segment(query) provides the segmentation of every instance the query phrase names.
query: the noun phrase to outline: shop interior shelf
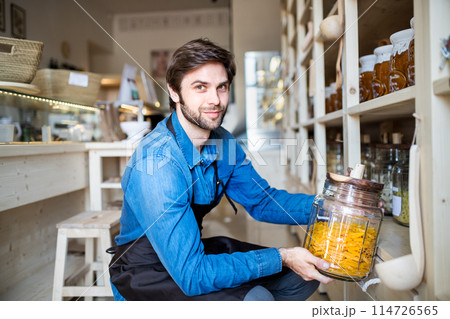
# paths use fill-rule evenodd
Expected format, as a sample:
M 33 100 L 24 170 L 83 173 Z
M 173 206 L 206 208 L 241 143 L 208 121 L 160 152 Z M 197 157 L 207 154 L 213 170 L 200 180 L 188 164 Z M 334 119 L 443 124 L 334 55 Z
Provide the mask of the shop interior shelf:
M 310 20 L 311 16 L 311 0 L 306 0 L 305 2 L 305 6 L 303 11 L 301 14 L 299 21 L 300 24 L 305 24 Z
M 378 249 L 377 254 L 383 261 L 387 261 L 396 258 L 406 255 L 411 254 L 410 242 L 409 235 L 409 228 L 404 226 L 400 225 L 394 221 L 393 217 L 385 216 L 382 223 L 380 234 L 379 245 Z
M 307 67 L 309 67 L 309 62 L 312 57 L 312 51 L 313 47 L 312 42 L 307 48 L 306 50 L 302 52 L 300 57 L 299 62 L 303 65 Z
M 37 110 L 47 111 L 53 113 L 62 113 L 71 112 L 76 114 L 88 112 L 89 113 L 97 113 L 101 110 L 93 106 L 87 105 L 83 105 L 75 103 L 37 96 L 8 90 L 0 89 L 0 106 L 11 106 L 19 108 Z
M 361 115 L 361 122 L 371 121 L 372 122 L 390 119 L 400 118 L 410 116 L 415 110 L 415 98 L 416 88 L 413 86 L 386 95 L 348 108 L 348 113 L 351 115 Z
M 434 94 L 439 95 L 450 95 L 450 77 L 447 76 L 434 81 L 433 82 L 433 90 Z
M 318 122 L 321 123 L 327 124 L 327 126 L 338 126 L 342 125 L 343 111 L 341 110 L 337 110 L 339 111 L 332 112 L 325 115 L 317 119 Z
M 121 178 L 119 177 L 112 177 L 102 183 L 101 184 L 101 188 L 104 189 L 121 189 Z
M 314 118 L 310 119 L 309 119 L 303 122 L 301 122 L 301 126 L 305 128 L 312 128 L 314 126 L 315 120 Z

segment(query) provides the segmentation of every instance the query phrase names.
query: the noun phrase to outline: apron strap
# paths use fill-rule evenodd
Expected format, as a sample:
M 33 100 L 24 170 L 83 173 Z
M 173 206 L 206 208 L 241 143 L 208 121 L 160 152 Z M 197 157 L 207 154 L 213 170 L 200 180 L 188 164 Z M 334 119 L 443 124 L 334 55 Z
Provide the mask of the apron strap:
M 215 200 L 218 196 L 218 186 L 222 184 L 223 191 L 225 196 L 232 207 L 235 213 L 235 215 L 237 214 L 238 210 L 234 203 L 231 199 L 227 194 L 225 190 L 225 186 L 222 180 L 219 179 L 218 173 L 218 169 L 216 160 L 212 162 L 214 169 L 215 173 L 216 181 Z M 177 142 L 179 146 L 176 136 L 172 121 L 172 114 L 171 114 L 167 122 L 167 127 L 168 129 L 172 134 Z

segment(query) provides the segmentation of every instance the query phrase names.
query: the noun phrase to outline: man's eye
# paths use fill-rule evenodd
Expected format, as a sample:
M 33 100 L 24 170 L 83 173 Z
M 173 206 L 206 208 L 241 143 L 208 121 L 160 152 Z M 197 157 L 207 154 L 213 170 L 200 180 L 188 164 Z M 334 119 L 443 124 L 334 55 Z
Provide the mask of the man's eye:
M 228 90 L 228 86 L 225 84 L 221 85 L 217 88 L 220 90 L 224 90 L 224 91 Z
M 203 85 L 197 85 L 195 88 L 198 90 L 204 90 L 205 88 L 205 86 Z

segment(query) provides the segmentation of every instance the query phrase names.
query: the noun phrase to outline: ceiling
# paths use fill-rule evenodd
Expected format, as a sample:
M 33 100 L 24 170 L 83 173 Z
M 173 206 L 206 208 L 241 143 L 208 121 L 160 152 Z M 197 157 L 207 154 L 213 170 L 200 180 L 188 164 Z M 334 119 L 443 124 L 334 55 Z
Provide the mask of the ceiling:
M 104 10 L 111 14 L 130 13 L 155 12 L 159 11 L 186 10 L 199 9 L 208 9 L 229 7 L 231 0 L 143 0 L 95 0 L 95 3 Z M 89 4 L 89 0 L 80 0 L 77 2 Z

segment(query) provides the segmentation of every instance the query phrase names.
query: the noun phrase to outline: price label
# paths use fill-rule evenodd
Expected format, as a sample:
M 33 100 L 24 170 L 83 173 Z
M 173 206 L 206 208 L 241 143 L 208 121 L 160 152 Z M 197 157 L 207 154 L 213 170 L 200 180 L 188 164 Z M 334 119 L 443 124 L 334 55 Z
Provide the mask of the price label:
M 89 78 L 87 74 L 76 73 L 74 72 L 70 72 L 69 77 L 68 84 L 71 85 L 79 86 L 84 87 L 88 87 L 88 78 Z

